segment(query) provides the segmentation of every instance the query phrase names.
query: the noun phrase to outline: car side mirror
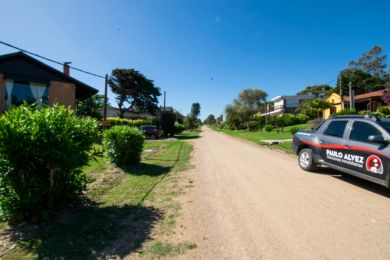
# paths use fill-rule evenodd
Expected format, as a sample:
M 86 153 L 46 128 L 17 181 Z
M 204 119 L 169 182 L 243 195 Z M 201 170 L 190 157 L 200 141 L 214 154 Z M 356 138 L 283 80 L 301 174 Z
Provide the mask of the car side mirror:
M 387 144 L 388 142 L 388 141 L 384 139 L 382 135 L 370 135 L 368 138 L 369 141 L 375 143 L 383 144 Z

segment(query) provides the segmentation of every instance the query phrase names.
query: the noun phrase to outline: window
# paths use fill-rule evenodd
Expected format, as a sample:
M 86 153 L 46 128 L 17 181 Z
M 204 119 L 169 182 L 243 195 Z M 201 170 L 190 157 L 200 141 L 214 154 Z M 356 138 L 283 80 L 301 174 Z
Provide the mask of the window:
M 48 89 L 47 84 L 38 83 L 34 82 L 23 82 L 15 81 L 7 79 L 5 82 L 5 94 L 4 98 L 7 110 L 13 106 L 17 106 L 23 104 L 23 102 L 32 103 L 36 103 L 40 106 L 43 106 L 44 104 L 48 104 Z
M 334 121 L 330 122 L 325 132 L 325 135 L 333 136 L 342 138 L 344 133 L 345 128 L 348 122 L 349 121 Z
M 350 139 L 356 141 L 365 142 L 369 142 L 368 137 L 371 135 L 382 135 L 380 131 L 375 127 L 372 125 L 368 123 L 359 121 L 355 121 L 353 124 L 353 127 L 350 135 Z

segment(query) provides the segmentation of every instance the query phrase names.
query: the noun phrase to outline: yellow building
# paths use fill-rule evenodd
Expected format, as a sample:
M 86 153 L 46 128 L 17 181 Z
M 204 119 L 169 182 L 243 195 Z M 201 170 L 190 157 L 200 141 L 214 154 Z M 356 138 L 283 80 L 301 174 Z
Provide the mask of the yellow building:
M 325 100 L 331 104 L 331 108 L 323 110 L 323 119 L 327 119 L 333 114 L 338 112 L 342 110 L 341 101 L 341 96 L 336 93 L 333 93 Z

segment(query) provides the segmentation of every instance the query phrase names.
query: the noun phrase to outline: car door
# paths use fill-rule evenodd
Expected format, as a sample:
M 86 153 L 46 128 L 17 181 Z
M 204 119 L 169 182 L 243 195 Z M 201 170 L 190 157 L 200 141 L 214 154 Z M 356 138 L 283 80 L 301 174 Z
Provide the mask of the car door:
M 382 180 L 386 180 L 385 171 L 388 166 L 388 159 L 383 150 L 385 148 L 384 144 L 376 143 L 369 140 L 369 136 L 374 135 L 381 136 L 384 138 L 388 135 L 373 122 L 360 120 L 353 120 L 346 142 L 346 148 L 344 155 L 344 161 L 345 167 L 371 177 Z
M 331 166 L 336 165 L 343 166 L 342 161 L 342 153 L 345 148 L 345 136 L 347 127 L 349 123 L 349 119 L 344 119 L 342 120 L 331 120 L 328 124 L 324 129 L 322 133 L 318 135 L 319 149 L 320 156 L 323 161 Z

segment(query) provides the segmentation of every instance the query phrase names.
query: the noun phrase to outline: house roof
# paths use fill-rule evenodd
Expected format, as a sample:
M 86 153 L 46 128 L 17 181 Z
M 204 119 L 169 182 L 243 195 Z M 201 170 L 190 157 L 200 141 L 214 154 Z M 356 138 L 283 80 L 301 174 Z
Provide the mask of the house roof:
M 311 100 L 309 99 L 313 99 L 316 97 L 309 95 L 280 95 L 282 96 L 278 96 L 272 99 L 271 100 L 271 101 L 275 101 L 283 99 L 306 99 Z
M 382 97 L 384 94 L 385 90 L 380 90 L 376 91 L 368 93 L 357 95 L 355 97 L 355 101 L 357 101 L 371 98 L 378 97 Z M 349 101 L 349 97 L 347 95 L 344 99 L 345 101 Z
M 48 65 L 30 56 L 23 52 L 15 52 L 13 53 L 6 54 L 4 55 L 0 55 L 0 73 L 6 76 L 8 75 L 16 79 L 33 80 L 42 80 L 48 82 L 52 80 L 75 84 L 76 88 L 76 99 L 85 99 L 99 92 L 98 90 Z M 40 69 L 37 70 L 31 70 L 31 65 L 34 65 Z M 42 75 L 42 71 L 46 71 L 48 75 Z

